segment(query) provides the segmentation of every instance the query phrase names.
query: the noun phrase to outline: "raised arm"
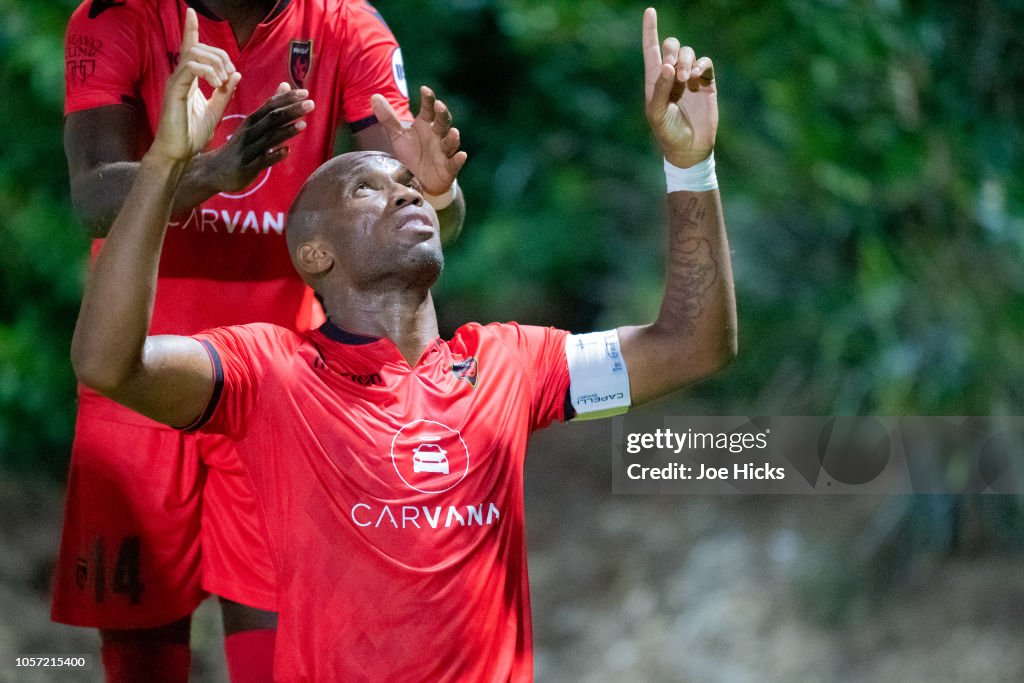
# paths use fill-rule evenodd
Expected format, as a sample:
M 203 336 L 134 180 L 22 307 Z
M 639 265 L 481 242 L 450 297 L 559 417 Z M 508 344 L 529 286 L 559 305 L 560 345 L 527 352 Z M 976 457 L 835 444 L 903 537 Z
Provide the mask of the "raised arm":
M 737 349 L 736 307 L 728 245 L 712 155 L 718 123 L 717 90 L 712 62 L 707 56 L 697 59 L 693 49 L 671 37 L 659 43 L 656 11 L 648 8 L 643 17 L 643 49 L 645 69 L 645 112 L 652 130 L 665 158 L 668 187 L 669 243 L 665 291 L 657 320 L 651 325 L 619 328 L 622 351 L 628 370 L 633 405 L 642 403 L 712 375 L 733 360 Z
M 65 120 L 64 137 L 65 151 L 68 161 L 72 199 L 78 216 L 93 236 L 104 237 L 124 203 L 139 170 L 145 116 L 131 105 L 112 105 L 70 113 Z M 310 109 L 307 91 L 292 90 L 284 85 L 258 109 L 249 115 L 229 141 L 215 150 L 197 155 L 184 167 L 171 210 L 171 216 L 183 214 L 217 193 L 239 191 L 252 183 L 263 169 L 283 159 L 283 153 L 273 150 L 299 131 L 294 126 Z M 206 51 L 220 52 L 207 46 Z
M 180 63 L 167 84 L 160 123 L 153 143 L 138 166 L 134 181 L 90 274 L 72 344 L 72 363 L 79 381 L 118 402 L 161 422 L 176 426 L 187 426 L 202 413 L 214 387 L 214 374 L 208 356 L 201 343 L 191 338 L 170 336 L 147 337 L 155 293 L 160 252 L 174 197 L 192 157 L 207 144 L 241 76 L 222 52 L 198 44 L 198 23 L 194 9 L 187 10 Z M 197 86 L 201 77 L 216 89 L 208 101 Z

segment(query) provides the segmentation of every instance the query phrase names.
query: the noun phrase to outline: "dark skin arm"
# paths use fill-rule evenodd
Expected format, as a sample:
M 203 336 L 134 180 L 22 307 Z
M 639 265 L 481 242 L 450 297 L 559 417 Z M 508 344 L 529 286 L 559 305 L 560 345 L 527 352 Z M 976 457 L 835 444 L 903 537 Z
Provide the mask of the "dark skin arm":
M 113 105 L 72 113 L 65 120 L 64 140 L 70 175 L 72 199 L 77 213 L 93 237 L 104 237 L 123 204 L 139 169 L 146 121 L 142 112 L 130 105 Z M 194 157 L 185 169 L 171 211 L 171 216 L 182 215 L 219 192 L 237 192 L 251 184 L 262 170 L 284 159 L 288 151 L 282 144 L 300 132 L 298 125 L 314 107 L 305 90 L 292 90 L 282 83 L 276 93 L 246 119 L 229 141 L 217 149 Z M 461 231 L 465 210 L 462 193 L 458 192 L 454 201 L 438 213 L 443 244 L 453 243 Z M 354 141 L 359 149 L 393 152 L 392 137 L 379 122 L 355 134 Z M 437 182 L 439 194 L 444 179 Z M 431 92 L 429 105 L 435 101 Z
M 669 237 L 665 292 L 657 320 L 651 325 L 618 328 L 622 350 L 629 372 L 632 403 L 638 405 L 710 376 L 728 364 L 736 354 L 736 313 L 730 261 L 719 193 L 715 190 L 707 192 L 673 192 L 668 195 Z
M 707 377 L 728 364 L 736 354 L 736 307 L 728 245 L 718 189 L 698 192 L 676 191 L 668 194 L 669 244 L 665 291 L 657 320 L 651 325 L 619 328 L 622 352 L 628 368 L 633 405 L 640 404 Z M 659 48 L 656 13 L 649 8 L 644 15 L 643 45 L 646 75 L 645 112 L 657 141 L 668 162 L 685 169 L 705 160 L 713 150 L 718 120 L 716 83 L 710 58 L 696 59 L 693 50 L 668 37 Z
M 77 213 L 93 237 L 104 237 L 123 204 L 138 172 L 147 123 L 142 112 L 130 105 L 114 105 L 69 114 L 65 121 L 64 141 L 69 167 L 72 199 Z M 285 158 L 288 150 L 280 145 L 301 131 L 297 125 L 314 106 L 306 91 L 279 88 L 278 92 L 246 119 L 229 141 L 216 150 L 194 157 L 184 171 L 171 211 L 172 216 L 181 215 L 219 192 L 236 192 L 251 184 L 263 169 Z
M 99 255 L 87 284 L 71 350 L 72 365 L 79 381 L 102 394 L 155 420 L 177 427 L 187 426 L 202 412 L 213 388 L 214 376 L 207 353 L 199 342 L 191 338 L 167 335 L 147 337 L 155 293 L 160 250 L 176 187 L 186 171 L 187 161 L 150 152 L 139 163 L 132 187 Z
M 147 337 L 155 295 L 160 252 L 174 196 L 193 156 L 207 144 L 240 77 L 229 63 L 222 79 L 212 66 L 213 59 L 198 44 L 198 21 L 193 8 L 186 12 L 180 63 L 167 85 L 159 129 L 151 147 L 140 162 L 121 211 L 114 221 L 88 281 L 72 343 L 71 358 L 76 375 L 83 384 L 147 416 L 170 425 L 186 426 L 201 413 L 213 387 L 214 377 L 206 351 L 198 341 L 187 337 L 167 336 Z M 208 102 L 194 85 L 201 76 L 217 89 Z

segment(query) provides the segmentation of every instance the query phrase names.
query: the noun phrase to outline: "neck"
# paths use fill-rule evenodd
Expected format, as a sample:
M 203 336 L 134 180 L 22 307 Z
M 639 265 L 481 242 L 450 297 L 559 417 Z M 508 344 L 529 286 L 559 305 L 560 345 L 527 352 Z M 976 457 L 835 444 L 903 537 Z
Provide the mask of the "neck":
M 288 5 L 289 0 L 190 0 L 185 1 L 200 5 L 210 12 L 227 22 L 231 27 L 240 48 L 246 44 L 258 25 L 263 21 L 269 19 L 272 13 L 279 12 Z
M 334 324 L 348 331 L 371 336 L 386 337 L 394 343 L 410 365 L 414 365 L 428 344 L 438 337 L 438 324 L 430 289 L 405 289 L 386 291 L 363 291 L 347 287 L 344 291 L 324 294 L 324 306 L 328 319 Z
M 255 15 L 261 20 L 269 15 L 278 3 L 278 0 L 200 0 L 201 4 L 220 17 L 230 22 L 239 19 L 244 20 Z

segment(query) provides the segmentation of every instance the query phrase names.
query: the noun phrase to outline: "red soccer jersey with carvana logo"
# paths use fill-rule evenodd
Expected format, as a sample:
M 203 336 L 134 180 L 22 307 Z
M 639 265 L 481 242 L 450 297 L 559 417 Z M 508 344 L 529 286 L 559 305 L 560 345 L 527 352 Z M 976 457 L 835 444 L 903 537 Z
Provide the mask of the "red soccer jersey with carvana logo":
M 529 433 L 565 416 L 569 383 L 564 330 L 513 325 L 464 325 L 450 341 L 434 340 L 411 368 L 390 340 L 351 334 L 329 324 L 304 336 L 268 324 L 221 328 L 197 336 L 210 351 L 218 381 L 201 429 L 235 438 L 265 513 L 280 584 L 275 681 L 519 681 L 532 679 L 532 646 L 524 532 L 523 463 Z

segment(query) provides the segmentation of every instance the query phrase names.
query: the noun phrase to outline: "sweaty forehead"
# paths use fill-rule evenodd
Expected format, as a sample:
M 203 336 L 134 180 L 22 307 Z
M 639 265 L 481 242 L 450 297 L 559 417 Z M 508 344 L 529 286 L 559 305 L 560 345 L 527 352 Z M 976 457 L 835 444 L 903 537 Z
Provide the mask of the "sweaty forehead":
M 345 184 L 355 181 L 364 180 L 374 176 L 385 175 L 389 177 L 394 177 L 398 175 L 410 175 L 406 168 L 395 158 L 384 153 L 370 153 L 361 154 L 339 169 L 335 178 Z
M 413 176 L 397 159 L 384 152 L 360 151 L 339 155 L 326 162 L 310 176 L 290 209 L 287 232 L 290 244 L 301 243 L 321 225 L 327 216 L 345 205 L 355 184 L 361 182 L 376 184 L 373 179 L 390 178 L 402 183 L 408 182 Z
M 311 195 L 318 195 L 344 185 L 351 178 L 373 172 L 387 172 L 401 166 L 400 162 L 384 152 L 368 151 L 361 151 L 342 154 L 332 158 L 320 166 L 307 180 L 302 193 L 307 195 L 307 199 L 312 199 Z

